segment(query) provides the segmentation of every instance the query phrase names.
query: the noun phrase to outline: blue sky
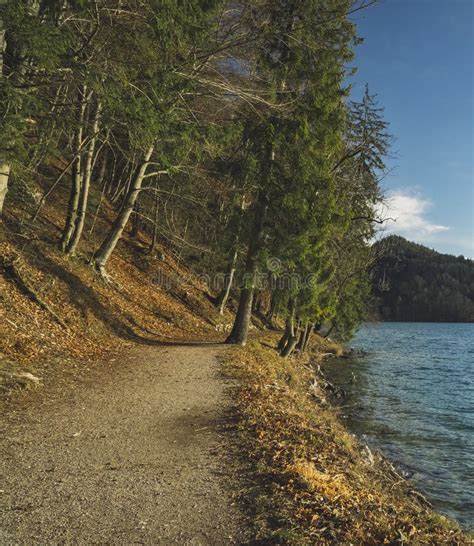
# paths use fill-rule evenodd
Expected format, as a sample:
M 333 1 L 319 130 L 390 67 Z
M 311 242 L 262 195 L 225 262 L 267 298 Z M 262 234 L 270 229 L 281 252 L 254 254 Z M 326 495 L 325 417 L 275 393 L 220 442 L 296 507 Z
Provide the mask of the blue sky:
M 395 233 L 443 252 L 474 258 L 474 147 L 473 134 L 474 88 L 473 84 L 474 64 L 473 16 L 474 0 L 380 0 L 379 3 L 352 16 L 358 27 L 358 33 L 366 42 L 357 48 L 354 65 L 358 67 L 358 74 L 350 79 L 353 84 L 353 95 L 358 98 L 363 94 L 365 82 L 369 84 L 370 92 L 378 95 L 379 105 L 385 107 L 385 116 L 396 139 L 393 148 L 394 158 L 389 161 L 391 172 L 382 183 L 387 197 L 386 215 L 397 218 L 397 222 L 387 222 L 386 233 Z

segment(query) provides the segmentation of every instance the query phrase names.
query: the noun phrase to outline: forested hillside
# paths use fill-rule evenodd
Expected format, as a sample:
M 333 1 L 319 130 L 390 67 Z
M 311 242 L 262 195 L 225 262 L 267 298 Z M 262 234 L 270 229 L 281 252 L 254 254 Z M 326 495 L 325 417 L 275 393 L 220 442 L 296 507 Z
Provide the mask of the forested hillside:
M 0 9 L 2 60 L 0 158 L 0 206 L 4 244 L 3 275 L 21 285 L 13 263 L 29 257 L 39 265 L 52 253 L 69 272 L 85 267 L 109 289 L 117 286 L 113 256 L 131 242 L 137 254 L 127 254 L 132 266 L 146 259 L 148 271 L 159 271 L 165 251 L 200 275 L 217 309 L 223 314 L 230 296 L 236 303 L 236 317 L 227 342 L 245 344 L 253 310 L 269 327 L 276 316 L 286 321 L 286 330 L 279 347 L 285 357 L 304 346 L 314 324 L 329 323 L 343 338 L 349 335 L 363 315 L 370 286 L 367 271 L 371 261 L 370 240 L 374 233 L 378 186 L 390 140 L 382 112 L 368 89 L 360 102 L 351 100 L 349 87 L 344 83 L 352 68 L 353 51 L 359 40 L 349 14 L 364 8 L 367 3 L 338 0 L 227 2 L 223 0 L 178 2 L 132 1 L 60 2 L 23 0 L 3 2 Z M 54 285 L 55 267 L 47 269 Z M 42 300 L 37 287 L 32 299 Z
M 457 257 L 440 253 L 418 244 L 413 243 L 399 236 L 391 236 L 381 240 L 374 245 L 375 252 L 381 255 L 373 268 L 373 282 L 374 292 L 377 297 L 380 314 L 383 320 L 394 321 L 447 322 L 474 322 L 474 262 L 461 256 Z
M 458 527 L 427 509 L 427 501 L 387 462 L 349 434 L 330 410 L 330 397 L 337 392 L 315 368 L 321 360 L 344 353 L 338 343 L 317 334 L 323 326 L 339 340 L 349 339 L 371 303 L 371 270 L 379 251 L 371 245 L 379 225 L 380 189 L 391 139 L 382 109 L 367 85 L 362 96 L 353 96 L 350 84 L 355 48 L 361 41 L 351 15 L 374 4 L 374 0 L 5 0 L 0 5 L 0 396 L 6 425 L 0 444 L 3 471 L 0 543 L 217 544 L 463 544 Z M 255 523 L 260 529 L 254 540 L 238 540 L 241 503 L 252 521 L 241 530 L 250 536 Z M 223 348 L 220 342 L 243 346 L 256 328 L 273 332 L 254 336 L 247 347 Z M 24 397 L 15 391 L 40 385 L 49 386 Z

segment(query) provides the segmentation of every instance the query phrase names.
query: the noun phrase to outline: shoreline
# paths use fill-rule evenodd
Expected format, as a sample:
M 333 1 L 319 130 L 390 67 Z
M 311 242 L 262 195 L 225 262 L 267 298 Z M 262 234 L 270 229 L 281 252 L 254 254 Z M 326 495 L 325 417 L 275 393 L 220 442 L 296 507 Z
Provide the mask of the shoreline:
M 393 467 L 393 471 L 401 480 L 405 480 L 408 483 L 415 472 L 415 470 L 399 461 L 395 460 L 390 454 L 385 453 L 383 449 L 377 445 L 370 444 L 363 436 L 352 430 L 348 422 L 350 420 L 357 420 L 357 410 L 356 406 L 348 405 L 343 404 L 349 399 L 348 390 L 336 384 L 330 382 L 323 370 L 326 366 L 330 367 L 331 362 L 336 359 L 325 359 L 315 369 L 315 373 L 321 377 L 322 381 L 326 383 L 323 388 L 327 395 L 332 410 L 336 413 L 350 433 L 354 435 L 362 446 L 372 454 L 375 453 Z M 432 510 L 438 511 L 434 504 L 429 500 L 429 496 L 426 492 L 416 491 L 417 496 Z M 469 532 L 473 529 L 464 528 L 459 521 L 448 514 L 444 514 L 439 510 L 441 514 L 450 519 L 452 519 L 464 530 Z M 352 407 L 352 411 L 347 412 L 348 415 L 341 415 L 340 410 Z M 351 357 L 339 357 L 350 361 Z M 356 358 L 364 358 L 364 356 L 357 356 Z
M 326 379 L 345 392 L 345 396 L 333 399 L 340 412 L 346 426 L 372 449 L 379 450 L 397 467 L 402 475 L 431 502 L 436 510 L 457 521 L 464 530 L 473 532 L 472 504 L 473 484 L 469 476 L 472 439 L 472 419 L 467 406 L 463 380 L 472 368 L 466 353 L 472 345 L 470 338 L 471 327 L 467 324 L 456 324 L 446 328 L 442 325 L 428 324 L 423 325 L 389 323 L 380 328 L 368 323 L 350 345 L 368 352 L 367 356 L 358 355 L 352 360 L 327 362 L 321 367 Z
M 328 352 L 327 341 L 318 338 L 309 358 L 284 360 L 274 355 L 270 347 L 276 342 L 275 336 L 270 336 L 264 341 L 253 341 L 246 349 L 232 348 L 225 360 L 227 375 L 240 383 L 234 394 L 244 455 L 254 474 L 258 485 L 244 495 L 246 503 L 257 496 L 259 500 L 251 502 L 253 514 L 260 526 L 259 539 L 288 544 L 326 544 L 343 543 L 366 544 L 471 544 L 473 538 L 465 533 L 456 522 L 433 510 L 429 501 L 403 476 L 386 456 L 368 447 L 348 430 L 312 364 L 321 365 L 321 355 Z M 330 351 L 341 355 L 341 347 L 331 343 Z

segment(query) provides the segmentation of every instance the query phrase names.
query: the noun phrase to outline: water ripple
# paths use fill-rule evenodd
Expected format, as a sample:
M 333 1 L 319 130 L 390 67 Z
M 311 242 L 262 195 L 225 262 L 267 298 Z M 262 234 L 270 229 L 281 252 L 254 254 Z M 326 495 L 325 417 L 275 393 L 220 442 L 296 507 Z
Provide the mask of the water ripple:
M 365 436 L 368 442 L 384 451 L 412 474 L 417 486 L 425 492 L 438 509 L 457 519 L 467 528 L 474 527 L 474 360 L 474 324 L 389 323 L 363 325 L 353 342 L 354 347 L 368 351 L 369 355 L 363 360 L 333 362 L 326 369 L 332 380 L 341 384 L 349 394 L 350 404 L 357 408 L 357 414 L 348 416 L 348 424 L 357 433 Z M 354 383 L 352 372 L 357 378 Z

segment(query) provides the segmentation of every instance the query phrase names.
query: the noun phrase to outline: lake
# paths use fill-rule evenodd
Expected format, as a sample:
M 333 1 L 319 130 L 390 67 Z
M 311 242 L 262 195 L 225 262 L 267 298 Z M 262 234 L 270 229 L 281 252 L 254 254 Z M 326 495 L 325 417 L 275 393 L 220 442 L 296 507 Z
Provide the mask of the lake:
M 405 323 L 364 324 L 351 343 L 352 347 L 367 351 L 369 356 L 352 360 L 333 361 L 324 366 L 327 378 L 347 391 L 345 416 L 350 429 L 363 438 L 371 447 L 378 448 L 409 474 L 417 489 L 425 493 L 436 509 L 455 518 L 467 529 L 474 526 L 474 324 Z

